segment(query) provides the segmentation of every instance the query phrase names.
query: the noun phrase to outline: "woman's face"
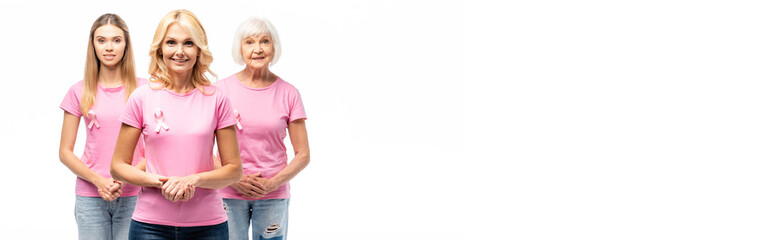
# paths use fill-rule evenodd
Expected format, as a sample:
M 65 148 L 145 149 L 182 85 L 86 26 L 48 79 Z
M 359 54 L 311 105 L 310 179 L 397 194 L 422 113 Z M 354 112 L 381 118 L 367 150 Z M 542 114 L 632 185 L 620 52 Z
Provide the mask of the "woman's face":
M 95 29 L 93 43 L 96 54 L 101 64 L 109 68 L 117 66 L 122 60 L 126 46 L 124 35 L 124 32 L 119 28 L 114 25 L 107 24 Z
M 168 29 L 161 45 L 161 51 L 164 63 L 169 70 L 174 73 L 190 73 L 196 63 L 197 57 L 200 49 L 194 44 L 192 37 L 189 32 L 177 24 L 172 24 Z
M 267 68 L 272 59 L 274 55 L 274 45 L 271 38 L 270 34 L 261 34 L 263 35 L 247 37 L 243 40 L 241 46 L 243 59 L 248 67 L 255 69 L 260 69 Z

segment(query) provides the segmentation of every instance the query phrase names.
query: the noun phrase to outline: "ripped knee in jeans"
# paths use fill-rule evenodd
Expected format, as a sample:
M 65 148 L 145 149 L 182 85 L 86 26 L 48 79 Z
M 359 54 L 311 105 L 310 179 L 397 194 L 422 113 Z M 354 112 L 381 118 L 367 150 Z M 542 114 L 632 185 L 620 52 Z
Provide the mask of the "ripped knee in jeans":
M 281 226 L 277 223 L 273 223 L 266 227 L 266 228 L 263 233 L 259 237 L 260 240 L 280 240 L 285 239 L 283 235 L 276 236 L 276 234 L 282 234 L 280 230 Z
M 280 225 L 276 223 L 273 223 L 269 225 L 264 232 L 266 234 L 272 234 L 278 232 L 280 229 Z

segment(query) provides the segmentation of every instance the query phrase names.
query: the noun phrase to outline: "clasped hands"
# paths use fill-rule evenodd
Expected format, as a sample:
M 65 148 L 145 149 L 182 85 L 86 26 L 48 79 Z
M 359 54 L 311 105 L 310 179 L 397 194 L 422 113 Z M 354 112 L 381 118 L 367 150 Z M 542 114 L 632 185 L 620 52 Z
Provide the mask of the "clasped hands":
M 257 172 L 259 173 L 243 175 L 239 182 L 235 183 L 230 186 L 243 195 L 240 196 L 247 198 L 260 198 L 273 191 L 277 189 L 278 187 L 271 179 L 261 178 L 261 173 Z
M 162 195 L 167 199 L 173 202 L 182 201 L 186 201 L 190 199 L 194 196 L 196 186 L 200 180 L 198 175 L 195 174 L 184 177 L 168 177 L 156 175 L 157 181 L 155 185 L 162 190 Z M 252 198 L 260 198 L 277 189 L 278 187 L 271 179 L 261 178 L 261 173 L 257 173 L 253 174 L 243 175 L 239 182 L 229 185 L 243 195 L 241 197 Z
M 186 201 L 194 197 L 195 190 L 196 186 L 200 180 L 198 175 L 194 174 L 189 176 L 181 177 L 174 176 L 172 177 L 160 176 L 156 175 L 155 177 L 157 180 L 154 185 L 162 190 L 162 195 L 167 199 L 173 202 L 182 201 Z
M 93 184 L 97 187 L 98 193 L 103 200 L 108 201 L 113 201 L 119 198 L 122 193 L 122 188 L 124 184 L 123 182 L 115 180 L 112 178 L 100 178 Z

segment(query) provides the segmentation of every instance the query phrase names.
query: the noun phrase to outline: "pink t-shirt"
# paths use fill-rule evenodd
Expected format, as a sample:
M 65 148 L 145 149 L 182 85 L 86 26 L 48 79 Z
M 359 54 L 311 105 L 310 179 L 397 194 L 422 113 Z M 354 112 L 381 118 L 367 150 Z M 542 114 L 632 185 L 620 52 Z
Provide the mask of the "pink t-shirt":
M 121 124 L 119 117 L 126 103 L 126 98 L 124 87 L 107 88 L 99 85 L 96 94 L 96 100 L 90 111 L 92 116 L 81 114 L 80 104 L 84 85 L 83 81 L 79 81 L 70 88 L 60 105 L 61 109 L 77 117 L 83 117 L 87 135 L 84 150 L 80 160 L 90 169 L 106 178 L 111 178 L 110 165 Z M 99 197 L 98 188 L 88 181 L 77 176 L 75 187 L 76 196 Z M 127 184 L 123 187 L 121 196 L 136 196 L 139 192 L 139 187 Z M 137 164 L 143 156 L 143 144 L 138 144 L 133 159 L 133 164 Z M 148 80 L 141 78 L 137 78 L 137 86 L 145 85 Z
M 305 119 L 306 115 L 299 91 L 292 85 L 280 78 L 266 88 L 251 88 L 244 85 L 237 79 L 235 74 L 217 82 L 216 85 L 223 90 L 230 100 L 234 110 L 238 112 L 238 122 L 242 129 L 237 129 L 237 133 L 244 174 L 253 174 L 261 171 L 261 177 L 270 178 L 287 166 L 287 157 L 284 139 L 287 134 L 288 123 L 298 119 Z M 288 182 L 260 199 L 281 199 L 290 198 L 290 189 Z M 229 186 L 220 190 L 222 195 L 226 198 L 246 200 L 257 200 L 250 198 L 244 198 L 234 189 Z
M 184 94 L 175 93 L 167 89 L 151 89 L 149 85 L 158 86 L 155 82 L 136 89 L 131 96 L 120 120 L 128 125 L 142 130 L 145 143 L 145 151 L 147 162 L 146 171 L 164 176 L 184 176 L 213 170 L 213 161 L 212 154 L 215 137 L 215 130 L 234 125 L 236 121 L 230 104 L 224 93 L 213 86 L 205 86 L 205 92 L 214 94 L 206 95 L 197 89 Z M 172 202 L 163 197 L 160 188 L 150 187 L 142 187 L 133 215 L 134 220 L 147 223 L 181 227 L 215 225 L 224 222 L 228 219 L 218 190 L 202 188 L 196 188 L 193 198 L 187 201 Z

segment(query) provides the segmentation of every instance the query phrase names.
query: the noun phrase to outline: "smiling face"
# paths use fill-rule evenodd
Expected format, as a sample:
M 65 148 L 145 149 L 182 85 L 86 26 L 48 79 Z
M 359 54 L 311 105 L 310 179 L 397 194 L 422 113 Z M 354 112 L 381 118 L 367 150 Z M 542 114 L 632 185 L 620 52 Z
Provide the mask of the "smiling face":
M 110 68 L 117 67 L 123 58 L 126 46 L 124 32 L 115 25 L 107 24 L 96 29 L 94 33 L 93 43 L 96 55 L 102 66 Z
M 199 52 L 199 48 L 194 43 L 192 37 L 189 32 L 177 24 L 172 24 L 169 27 L 165 36 L 162 41 L 161 48 L 160 48 L 164 63 L 169 71 L 178 74 L 187 74 L 191 72 L 196 63 Z
M 263 69 L 268 67 L 270 63 L 274 56 L 274 45 L 270 35 L 268 34 L 260 34 L 262 35 L 248 37 L 243 40 L 241 45 L 242 51 L 242 57 L 247 66 L 254 69 Z

